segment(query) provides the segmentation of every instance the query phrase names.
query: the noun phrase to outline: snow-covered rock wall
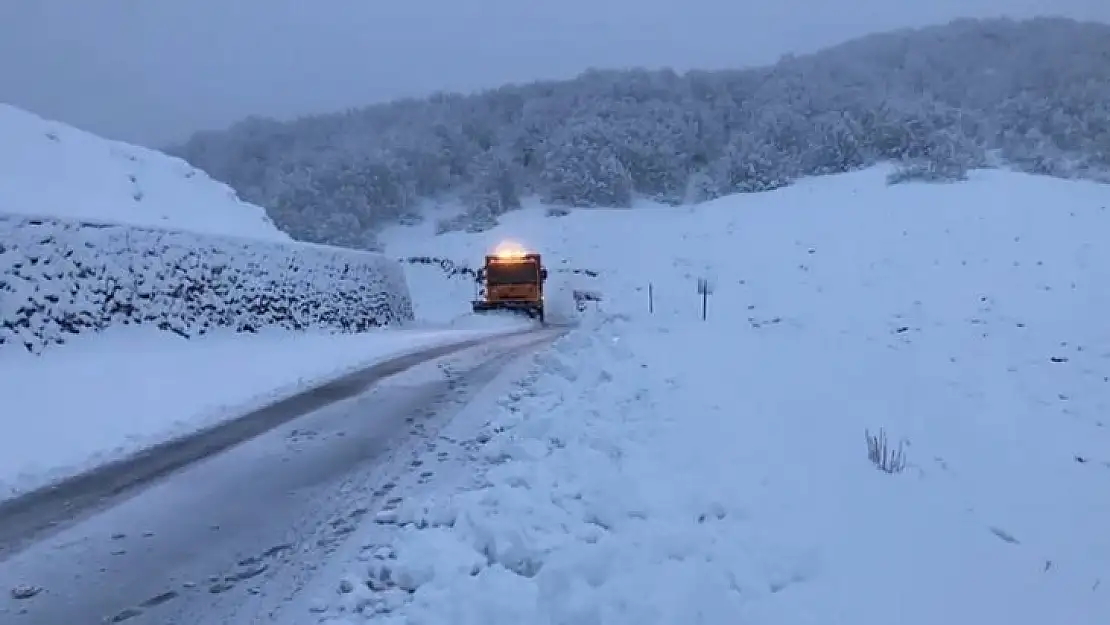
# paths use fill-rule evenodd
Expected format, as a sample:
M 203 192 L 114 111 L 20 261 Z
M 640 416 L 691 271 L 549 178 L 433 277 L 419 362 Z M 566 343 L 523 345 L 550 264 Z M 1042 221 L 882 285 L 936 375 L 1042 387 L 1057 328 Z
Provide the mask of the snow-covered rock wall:
M 93 332 L 118 324 L 148 324 L 189 337 L 220 326 L 248 332 L 267 327 L 356 331 L 413 319 L 412 305 L 404 275 L 397 262 L 375 253 L 290 242 L 272 241 L 51 218 L 0 214 L 0 350 L 18 348 L 37 353 L 76 334 Z

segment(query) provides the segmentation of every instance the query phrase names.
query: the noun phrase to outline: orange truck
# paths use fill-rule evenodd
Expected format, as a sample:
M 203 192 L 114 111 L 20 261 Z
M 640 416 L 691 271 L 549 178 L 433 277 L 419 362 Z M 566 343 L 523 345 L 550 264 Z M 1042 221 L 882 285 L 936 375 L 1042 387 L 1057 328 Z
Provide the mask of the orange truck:
M 500 310 L 506 310 L 525 314 L 544 323 L 544 283 L 547 277 L 547 270 L 542 266 L 541 254 L 528 252 L 514 244 L 501 244 L 494 253 L 485 256 L 485 264 L 477 273 L 477 280 L 481 286 L 480 297 L 472 302 L 472 310 L 477 313 Z

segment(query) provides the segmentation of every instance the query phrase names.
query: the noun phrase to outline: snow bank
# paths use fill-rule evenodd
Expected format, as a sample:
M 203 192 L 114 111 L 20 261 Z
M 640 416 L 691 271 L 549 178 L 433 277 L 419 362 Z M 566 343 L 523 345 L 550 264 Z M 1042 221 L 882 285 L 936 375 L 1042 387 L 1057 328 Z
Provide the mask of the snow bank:
M 394 233 L 390 252 L 470 255 L 502 235 L 526 241 L 548 254 L 598 268 L 602 310 L 583 314 L 583 325 L 535 361 L 535 369 L 491 411 L 490 423 L 470 444 L 474 474 L 405 494 L 400 506 L 363 527 L 326 620 L 337 623 L 570 624 L 766 623 L 771 624 L 1095 623 L 1110 610 L 1107 485 L 1110 481 L 1110 334 L 1104 329 L 1110 249 L 1101 242 L 1110 226 L 1110 187 L 1002 172 L 975 172 L 967 184 L 887 186 L 881 169 L 808 181 L 773 193 L 726 198 L 701 207 L 648 212 L 579 211 L 557 220 L 511 214 L 493 234 L 416 240 Z M 906 463 L 886 473 L 870 459 L 864 433 L 881 430 L 906 452 Z M 716 283 L 703 323 L 696 284 L 704 276 Z M 623 244 L 621 234 L 635 230 L 635 245 Z
M 362 330 L 412 318 L 411 301 L 399 266 L 381 255 L 340 248 L 71 221 L 0 215 L 0 346 L 37 352 L 79 333 L 98 331 L 114 325 L 144 323 L 188 337 L 221 326 L 249 332 L 261 328 Z
M 503 333 L 499 330 L 378 330 L 347 335 L 313 331 L 296 333 L 268 330 L 253 335 L 221 330 L 190 340 L 149 327 L 113 327 L 98 335 L 75 337 L 66 348 L 37 355 L 15 352 L 0 355 L 0 384 L 3 407 L 0 416 L 0 500 L 110 461 L 176 436 L 187 434 L 387 358 L 429 347 Z
M 281 231 L 270 221 L 263 208 L 241 201 L 230 187 L 213 179 L 181 159 L 134 145 L 108 140 L 55 121 L 47 120 L 12 106 L 0 103 L 0 206 L 0 212 L 194 231 L 209 234 L 289 241 L 290 237 Z

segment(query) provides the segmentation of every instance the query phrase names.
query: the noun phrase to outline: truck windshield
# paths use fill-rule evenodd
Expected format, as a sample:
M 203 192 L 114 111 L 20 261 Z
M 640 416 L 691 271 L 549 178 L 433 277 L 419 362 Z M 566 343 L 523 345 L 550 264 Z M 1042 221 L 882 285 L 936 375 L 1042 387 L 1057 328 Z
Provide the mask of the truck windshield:
M 526 262 L 520 263 L 490 264 L 487 269 L 487 279 L 489 284 L 494 285 L 525 284 L 533 284 L 539 281 L 538 271 L 535 263 Z

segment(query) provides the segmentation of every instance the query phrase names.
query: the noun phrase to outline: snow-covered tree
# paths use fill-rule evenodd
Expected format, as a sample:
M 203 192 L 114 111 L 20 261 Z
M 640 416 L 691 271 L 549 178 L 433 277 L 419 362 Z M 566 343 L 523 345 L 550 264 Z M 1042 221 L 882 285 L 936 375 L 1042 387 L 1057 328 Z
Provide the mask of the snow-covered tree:
M 788 56 L 768 67 L 721 71 L 591 70 L 571 80 L 508 85 L 472 95 L 438 94 L 283 122 L 252 117 L 222 132 L 203 132 L 171 151 L 235 188 L 242 198 L 266 206 L 276 224 L 300 239 L 365 245 L 382 224 L 414 219 L 423 200 L 461 200 L 468 210 L 453 227 L 486 228 L 528 194 L 570 206 L 630 206 L 637 196 L 672 203 L 706 200 L 722 194 L 771 190 L 806 176 L 848 171 L 888 160 L 903 164 L 899 177 L 958 180 L 970 169 L 992 163 L 1052 175 L 1110 178 L 1110 25 L 1055 18 L 958 20 L 945 25 L 871 35 L 809 55 Z
M 541 186 L 544 202 L 578 207 L 601 206 L 624 207 L 632 206 L 632 179 L 627 167 L 620 160 L 612 138 L 606 131 L 610 129 L 598 118 L 588 119 L 578 118 L 553 137 L 542 157 Z

